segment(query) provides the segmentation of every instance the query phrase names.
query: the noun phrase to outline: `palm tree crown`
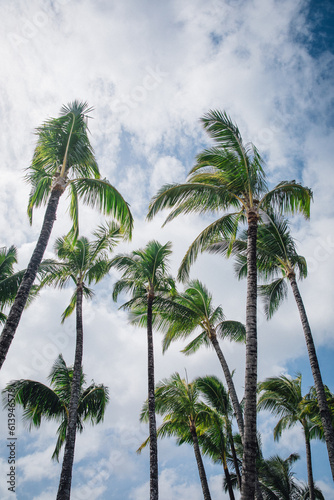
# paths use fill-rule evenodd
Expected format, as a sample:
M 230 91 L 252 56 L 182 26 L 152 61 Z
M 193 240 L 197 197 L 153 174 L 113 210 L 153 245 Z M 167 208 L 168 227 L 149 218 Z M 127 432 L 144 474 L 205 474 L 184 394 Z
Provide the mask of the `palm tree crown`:
M 310 499 L 314 499 L 314 487 L 312 467 L 310 440 L 312 436 L 311 428 L 312 424 L 303 404 L 303 399 L 301 387 L 301 374 L 298 374 L 296 378 L 292 379 L 284 375 L 268 378 L 258 384 L 259 395 L 258 404 L 258 409 L 268 410 L 280 418 L 274 429 L 274 437 L 277 441 L 284 430 L 292 427 L 298 423 L 302 424 L 306 447 L 306 457 L 307 463 L 308 481 L 310 492 Z
M 10 382 L 2 392 L 5 407 L 8 402 L 7 393 L 10 392 L 15 398 L 16 403 L 22 406 L 24 410 L 23 415 L 23 419 L 29 423 L 29 429 L 40 426 L 43 419 L 55 421 L 59 423 L 57 431 L 58 438 L 52 458 L 58 461 L 60 451 L 65 441 L 66 432 L 68 423 L 69 406 L 73 376 L 73 367 L 67 367 L 62 355 L 59 355 L 54 364 L 48 377 L 51 387 L 49 387 L 37 381 L 23 379 Z M 106 407 L 109 401 L 109 393 L 108 388 L 101 384 L 97 386 L 94 382 L 87 387 L 84 387 L 85 381 L 85 376 L 81 372 L 80 385 L 80 393 L 76 425 L 77 431 L 82 432 L 84 428 L 84 423 L 90 421 L 93 425 L 97 424 L 103 420 Z
M 59 118 L 51 118 L 36 129 L 37 141 L 31 165 L 27 170 L 26 180 L 31 184 L 31 190 L 28 208 L 28 215 L 32 221 L 33 209 L 47 203 L 51 191 L 55 189 L 64 190 L 69 186 L 70 192 L 70 214 L 73 224 L 72 233 L 77 238 L 79 228 L 78 221 L 78 201 L 79 197 L 85 204 L 98 207 L 102 212 L 111 215 L 123 225 L 125 234 L 131 235 L 132 223 L 132 217 L 128 206 L 119 193 L 106 179 L 102 180 L 93 150 L 88 135 L 88 122 L 89 114 L 93 108 L 89 108 L 87 102 L 74 101 L 63 106 Z
M 194 352 L 201 346 L 213 346 L 222 367 L 229 390 L 238 424 L 240 433 L 243 434 L 243 421 L 242 412 L 229 368 L 222 350 L 218 341 L 218 338 L 231 340 L 241 342 L 245 342 L 245 329 L 244 325 L 236 321 L 226 320 L 221 306 L 214 307 L 212 296 L 206 287 L 198 280 L 193 280 L 188 283 L 187 289 L 183 292 L 174 294 L 173 299 L 166 304 L 162 304 L 161 309 L 161 320 L 160 327 L 167 329 L 163 342 L 163 348 L 165 352 L 172 341 L 181 338 L 186 338 L 195 332 L 199 332 L 196 336 L 182 351 L 186 354 L 190 354 Z
M 235 209 L 233 213 L 223 215 L 205 229 L 190 246 L 179 270 L 179 277 L 184 280 L 188 277 L 190 265 L 195 259 L 199 251 L 206 250 L 207 246 L 222 234 L 234 240 L 240 221 L 253 220 L 260 220 L 262 216 L 269 208 L 273 208 L 281 213 L 294 213 L 298 211 L 309 217 L 312 194 L 311 190 L 303 187 L 294 181 L 284 181 L 269 191 L 266 181 L 266 176 L 263 167 L 263 160 L 255 146 L 251 143 L 244 144 L 239 130 L 226 113 L 214 110 L 208 113 L 201 118 L 204 128 L 217 145 L 211 148 L 206 149 L 197 156 L 197 162 L 190 172 L 186 184 L 172 184 L 163 186 L 152 200 L 147 218 L 151 219 L 160 210 L 171 207 L 175 207 L 164 223 L 173 220 L 177 215 L 195 212 L 200 213 L 210 212 L 215 213 L 220 210 Z
M 44 264 L 44 271 L 45 275 L 41 283 L 41 288 L 47 285 L 62 288 L 72 282 L 76 286 L 71 298 L 70 303 L 62 315 L 62 322 L 74 311 L 77 303 L 77 296 L 78 286 L 82 289 L 83 294 L 87 299 L 92 298 L 94 294 L 93 290 L 88 286 L 93 283 L 97 283 L 108 274 L 112 265 L 112 260 L 109 255 L 109 251 L 113 249 L 124 235 L 119 224 L 112 222 L 101 226 L 94 232 L 95 240 L 90 241 L 85 237 L 80 237 L 73 246 L 72 240 L 66 237 L 58 238 L 55 243 L 54 247 L 60 261 L 46 260 Z

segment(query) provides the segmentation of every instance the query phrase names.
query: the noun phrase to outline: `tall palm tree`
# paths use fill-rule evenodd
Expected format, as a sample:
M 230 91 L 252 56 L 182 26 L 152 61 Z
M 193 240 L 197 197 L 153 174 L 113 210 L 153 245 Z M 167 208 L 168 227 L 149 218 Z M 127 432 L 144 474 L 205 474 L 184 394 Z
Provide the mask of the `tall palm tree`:
M 114 223 L 110 223 L 105 226 L 100 226 L 94 234 L 96 239 L 90 243 L 86 237 L 78 238 L 74 246 L 72 241 L 67 238 L 57 238 L 55 248 L 59 261 L 49 261 L 50 270 L 42 281 L 41 286 L 50 285 L 62 288 L 70 282 L 74 282 L 75 288 L 69 304 L 62 316 L 62 322 L 76 309 L 76 342 L 75 355 L 68 422 L 64 455 L 58 491 L 57 500 L 66 500 L 70 498 L 74 452 L 76 436 L 76 426 L 80 392 L 80 383 L 82 368 L 83 346 L 83 321 L 82 317 L 83 297 L 90 298 L 94 294 L 89 285 L 99 282 L 110 270 L 112 262 L 107 252 L 118 242 L 122 234 L 119 226 Z
M 67 367 L 61 353 L 56 360 L 52 368 L 48 377 L 51 387 L 49 387 L 37 381 L 23 379 L 10 382 L 2 392 L 4 403 L 4 407 L 8 407 L 8 393 L 14 396 L 15 402 L 23 407 L 23 419 L 29 423 L 29 429 L 40 426 L 43 419 L 48 420 L 55 421 L 59 423 L 57 431 L 58 436 L 52 459 L 59 460 L 59 453 L 65 441 L 66 432 L 68 425 L 69 407 L 73 377 L 73 367 Z M 84 428 L 84 423 L 89 420 L 93 425 L 103 421 L 106 406 L 109 401 L 109 393 L 108 388 L 101 384 L 97 386 L 94 382 L 85 388 L 85 376 L 81 372 L 80 383 L 80 390 L 76 426 L 77 431 L 82 432 Z
M 153 307 L 159 299 L 173 290 L 175 286 L 174 281 L 168 274 L 169 270 L 168 260 L 171 253 L 171 242 L 162 245 L 154 240 L 148 243 L 144 249 L 134 251 L 130 254 L 117 255 L 113 260 L 113 266 L 123 272 L 122 277 L 114 284 L 113 297 L 115 301 L 121 292 L 131 292 L 132 298 L 124 304 L 121 308 L 145 310 L 147 330 L 148 362 L 148 398 L 149 420 L 150 450 L 150 500 L 158 500 L 158 463 L 155 406 L 154 356 L 153 333 L 152 327 Z
M 232 340 L 240 342 L 245 342 L 245 327 L 239 322 L 226 320 L 221 306 L 214 308 L 212 297 L 207 288 L 199 280 L 192 280 L 188 284 L 184 292 L 175 294 L 172 301 L 167 306 L 165 311 L 162 306 L 162 327 L 167 329 L 163 342 L 163 349 L 165 352 L 173 341 L 180 338 L 186 338 L 195 332 L 199 334 L 187 345 L 183 351 L 187 354 L 193 353 L 201 346 L 213 346 L 222 367 L 232 402 L 239 429 L 240 434 L 243 434 L 244 427 L 242 412 L 233 381 L 231 373 L 222 350 L 219 343 L 218 338 Z
M 311 330 L 302 298 L 297 283 L 297 275 L 302 279 L 307 276 L 307 266 L 304 257 L 297 254 L 294 240 L 291 235 L 288 222 L 285 218 L 276 216 L 272 214 L 269 223 L 260 227 L 258 235 L 259 259 L 259 269 L 266 279 L 275 278 L 271 283 L 260 286 L 260 292 L 265 301 L 265 310 L 269 319 L 287 294 L 286 279 L 290 283 L 297 306 L 299 311 L 317 396 L 321 419 L 325 437 L 332 475 L 334 480 L 334 431 L 318 360 Z
M 291 235 L 288 220 L 280 215 L 269 212 L 266 222 L 258 226 L 257 251 L 257 263 L 259 275 L 267 281 L 271 280 L 269 283 L 259 286 L 259 293 L 264 300 L 264 306 L 267 319 L 271 318 L 287 295 L 288 290 L 286 280 L 290 283 L 300 316 L 309 357 L 310 364 L 313 376 L 328 453 L 333 478 L 334 480 L 334 433 L 318 360 L 311 330 L 305 309 L 297 283 L 297 276 L 302 279 L 307 277 L 307 266 L 305 258 L 297 253 L 295 242 Z M 229 239 L 221 238 L 208 248 L 209 252 L 226 255 L 229 250 L 237 256 L 235 268 L 239 279 L 247 276 L 247 232 L 243 230 L 238 239 L 234 241 L 232 247 Z
M 304 434 L 306 449 L 306 456 L 309 492 L 309 496 L 310 500 L 315 500 L 313 474 L 312 470 L 311 449 L 310 443 L 311 435 L 311 421 L 302 404 L 303 399 L 301 387 L 301 374 L 298 374 L 294 380 L 284 375 L 268 378 L 258 384 L 259 395 L 258 406 L 258 410 L 269 410 L 276 416 L 281 417 L 274 429 L 274 439 L 278 440 L 285 429 L 290 428 L 298 423 L 302 426 Z
M 98 207 L 103 213 L 111 215 L 123 225 L 125 234 L 130 236 L 133 222 L 129 207 L 120 194 L 106 179 L 102 180 L 88 136 L 87 119 L 91 110 L 85 102 L 74 101 L 61 109 L 60 118 L 50 118 L 36 130 L 37 142 L 32 161 L 25 178 L 31 185 L 31 190 L 28 208 L 28 214 L 32 222 L 33 208 L 45 204 L 47 205 L 43 223 L 38 240 L 0 338 L 0 369 L 3 364 L 19 323 L 22 313 L 49 240 L 55 219 L 60 196 L 68 189 L 70 198 L 70 208 L 69 212 L 73 222 L 71 234 L 74 239 L 78 234 L 78 199 L 82 200 L 85 204 Z
M 205 427 L 210 417 L 207 406 L 202 403 L 199 398 L 199 389 L 196 381 L 189 383 L 180 377 L 179 373 L 175 373 L 168 379 L 162 380 L 156 387 L 155 393 L 156 409 L 157 414 L 164 416 L 163 422 L 158 429 L 157 433 L 159 437 L 171 436 L 175 436 L 179 445 L 185 442 L 192 443 L 194 450 L 196 460 L 203 492 L 204 500 L 211 500 L 211 498 L 204 466 L 200 450 L 198 434 L 199 429 L 204 423 Z M 140 419 L 142 421 L 147 421 L 149 417 L 149 407 L 147 401 L 143 407 Z M 147 445 L 148 439 L 140 446 L 139 452 Z
M 253 500 L 255 491 L 257 442 L 256 435 L 256 396 L 257 374 L 257 286 L 256 253 L 257 228 L 263 214 L 271 206 L 279 211 L 292 213 L 299 211 L 308 217 L 312 192 L 294 181 L 282 182 L 272 189 L 268 189 L 262 165 L 263 161 L 254 144 L 244 144 L 239 130 L 226 113 L 214 110 L 206 114 L 201 120 L 210 137 L 215 140 L 216 145 L 205 150 L 197 156 L 197 162 L 190 172 L 187 182 L 183 184 L 164 185 L 150 203 L 148 218 L 151 219 L 158 211 L 166 208 L 175 207 L 165 221 L 170 221 L 180 214 L 196 212 L 201 213 L 223 211 L 222 215 L 205 229 L 200 234 L 190 246 L 183 260 L 178 276 L 183 279 L 187 278 L 190 265 L 196 258 L 199 251 L 205 251 L 206 247 L 218 236 L 222 234 L 234 240 L 240 222 L 248 222 L 247 258 L 246 345 L 245 397 L 243 442 L 244 446 L 242 500 Z M 231 213 L 224 213 L 230 208 L 235 210 Z
M 212 421 L 205 432 L 200 435 L 200 444 L 204 453 L 209 455 L 215 462 L 221 462 L 224 468 L 225 480 L 229 494 L 231 500 L 235 500 L 231 478 L 228 467 L 228 452 L 231 452 L 239 488 L 241 488 L 241 477 L 239 469 L 239 465 L 233 440 L 232 425 L 232 409 L 230 397 L 223 384 L 216 376 L 205 376 L 196 378 L 197 384 L 204 401 L 209 407 L 212 413 Z

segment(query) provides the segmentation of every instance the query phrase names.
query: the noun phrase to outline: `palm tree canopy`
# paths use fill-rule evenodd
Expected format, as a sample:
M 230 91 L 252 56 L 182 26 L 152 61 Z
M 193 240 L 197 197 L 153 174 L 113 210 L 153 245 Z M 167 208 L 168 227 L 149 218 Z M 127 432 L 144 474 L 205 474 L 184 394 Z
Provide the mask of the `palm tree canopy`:
M 121 228 L 118 224 L 111 222 L 101 226 L 94 232 L 95 240 L 90 241 L 85 237 L 80 237 L 73 246 L 72 240 L 67 237 L 57 239 L 54 247 L 59 260 L 49 260 L 45 261 L 44 270 L 44 277 L 41 282 L 41 287 L 48 285 L 62 288 L 72 281 L 76 287 L 72 296 L 69 304 L 62 316 L 63 321 L 74 311 L 77 299 L 77 287 L 82 286 L 84 297 L 91 298 L 94 294 L 92 289 L 88 285 L 99 282 L 109 271 L 113 262 L 109 256 L 109 251 L 113 249 L 123 236 Z
M 155 298 L 175 288 L 175 282 L 169 274 L 169 257 L 172 253 L 171 248 L 171 242 L 162 245 L 154 239 L 147 244 L 145 248 L 134 251 L 130 254 L 122 254 L 115 257 L 112 262 L 112 266 L 123 272 L 121 279 L 115 283 L 113 293 L 113 299 L 116 301 L 121 292 L 130 292 L 133 298 L 121 307 L 125 308 L 130 308 L 135 307 L 140 309 L 146 307 L 146 301 L 148 296 Z
M 164 379 L 156 385 L 155 396 L 156 413 L 164 417 L 163 422 L 156 432 L 159 437 L 172 436 L 177 437 L 177 443 L 181 444 L 192 441 L 190 430 L 193 426 L 197 427 L 204 424 L 209 421 L 210 417 L 208 407 L 200 399 L 200 394 L 198 385 L 196 380 L 190 384 L 178 374 L 180 373 L 174 373 L 168 379 Z M 140 417 L 140 421 L 144 422 L 148 422 L 148 404 L 146 400 L 143 406 Z M 146 445 L 144 443 L 140 450 Z
M 166 219 L 165 223 L 173 219 L 180 214 L 209 212 L 216 213 L 233 208 L 233 213 L 224 214 L 206 228 L 196 239 L 189 248 L 182 262 L 179 272 L 179 278 L 183 280 L 187 279 L 190 266 L 196 258 L 199 251 L 204 251 L 209 244 L 214 242 L 216 238 L 222 235 L 227 238 L 235 238 L 239 222 L 251 216 L 261 219 L 264 212 L 271 208 L 280 213 L 290 213 L 301 212 L 305 217 L 309 217 L 312 194 L 311 190 L 302 186 L 294 181 L 283 181 L 274 188 L 269 190 L 266 182 L 262 159 L 256 147 L 252 143 L 243 144 L 239 129 L 225 112 L 212 110 L 201 119 L 203 126 L 215 143 L 214 147 L 206 149 L 197 156 L 197 162 L 190 172 L 186 184 L 171 184 L 163 186 L 152 200 L 149 209 L 148 216 L 150 220 L 159 210 L 175 207 Z
M 317 395 L 316 389 L 313 385 L 309 391 L 304 397 L 301 403 L 302 408 L 309 417 L 311 421 L 311 428 L 310 432 L 312 436 L 320 439 L 325 441 L 324 429 L 323 428 L 323 423 L 321 419 Z M 332 425 L 334 428 L 334 395 L 326 385 L 324 385 L 325 392 L 329 410 L 331 415 Z
M 276 416 L 281 417 L 274 429 L 274 438 L 278 440 L 284 429 L 293 427 L 298 422 L 302 424 L 305 434 L 310 437 L 310 433 L 311 425 L 310 420 L 302 404 L 303 399 L 301 387 L 301 374 L 297 374 L 296 378 L 292 379 L 284 375 L 268 378 L 258 384 L 259 397 L 257 406 L 259 410 L 269 410 Z
M 88 137 L 88 123 L 89 114 L 92 110 L 86 102 L 74 101 L 62 107 L 59 117 L 49 119 L 36 129 L 37 143 L 31 164 L 27 170 L 26 179 L 31 185 L 31 190 L 28 207 L 28 214 L 31 222 L 34 207 L 38 207 L 47 203 L 51 190 L 56 188 L 63 190 L 69 186 L 70 208 L 69 212 L 73 223 L 72 235 L 78 237 L 78 199 L 93 207 L 98 207 L 103 213 L 111 215 L 123 225 L 125 235 L 131 236 L 133 221 L 128 205 L 120 194 L 106 179 L 102 180 L 93 150 Z
M 257 267 L 259 277 L 266 281 L 271 280 L 271 282 L 259 286 L 259 294 L 263 297 L 266 316 L 270 319 L 286 297 L 288 289 L 286 283 L 286 278 L 292 275 L 297 276 L 302 279 L 307 277 L 307 266 L 305 258 L 297 253 L 296 247 L 296 243 L 290 232 L 289 221 L 284 217 L 269 210 L 264 218 L 263 223 L 258 226 L 257 237 Z M 232 243 L 230 239 L 220 237 L 206 249 L 208 252 L 226 256 L 229 254 L 235 255 L 235 269 L 238 279 L 246 278 L 247 274 L 247 231 L 243 230 L 240 234 Z
M 73 376 L 73 367 L 68 367 L 60 354 L 54 363 L 48 377 L 50 381 L 50 387 L 47 386 L 37 381 L 23 379 L 10 382 L 2 392 L 3 398 L 3 407 L 8 408 L 8 393 L 13 395 L 16 403 L 22 406 L 24 410 L 23 414 L 23 418 L 29 425 L 29 429 L 40 426 L 42 419 L 56 421 L 60 423 L 57 432 L 58 437 L 55 449 L 52 458 L 58 461 L 61 448 L 65 441 L 68 417 L 71 388 Z M 81 377 L 79 402 L 77 420 L 77 430 L 82 432 L 84 427 L 84 422 L 89 421 L 93 424 L 97 424 L 103 420 L 106 407 L 109 401 L 109 393 L 108 388 L 101 384 L 97 386 L 94 382 L 84 389 L 85 379 L 83 372 Z
M 242 342 L 245 340 L 245 326 L 239 322 L 226 320 L 221 306 L 215 307 L 213 305 L 212 295 L 204 285 L 198 280 L 193 280 L 189 282 L 185 291 L 181 293 L 175 293 L 170 301 L 166 301 L 160 305 L 158 327 L 167 331 L 163 340 L 163 350 L 166 351 L 170 345 L 172 341 L 182 338 L 186 338 L 199 329 L 198 335 L 183 350 L 186 354 L 190 354 L 196 351 L 201 345 L 210 346 L 210 339 L 212 335 L 217 335 L 221 338 Z

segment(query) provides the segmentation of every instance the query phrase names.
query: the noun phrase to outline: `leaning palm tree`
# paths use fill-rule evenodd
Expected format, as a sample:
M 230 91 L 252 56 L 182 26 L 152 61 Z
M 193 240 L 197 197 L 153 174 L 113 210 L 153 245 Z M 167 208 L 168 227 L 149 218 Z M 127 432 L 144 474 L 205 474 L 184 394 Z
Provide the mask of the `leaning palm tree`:
M 231 500 L 234 500 L 233 486 L 228 466 L 228 454 L 231 453 L 236 474 L 238 486 L 241 489 L 241 478 L 238 460 L 234 444 L 232 429 L 232 418 L 233 414 L 230 397 L 223 384 L 216 376 L 205 376 L 203 377 L 198 377 L 196 381 L 202 397 L 204 401 L 208 406 L 212 415 L 212 421 L 206 430 L 200 436 L 199 441 L 203 452 L 209 456 L 215 463 L 222 463 L 224 469 L 226 490 L 227 488 Z
M 113 266 L 123 272 L 122 277 L 114 284 L 113 297 L 115 302 L 121 292 L 128 292 L 132 293 L 132 298 L 121 307 L 127 309 L 145 311 L 145 320 L 147 327 L 148 365 L 148 399 L 150 446 L 150 500 L 158 500 L 158 462 L 155 408 L 154 353 L 152 322 L 153 308 L 160 298 L 171 292 L 175 287 L 174 280 L 168 275 L 168 259 L 171 254 L 171 242 L 162 245 L 154 240 L 148 243 L 144 249 L 133 251 L 130 255 L 126 254 L 116 256 L 113 260 Z
M 290 428 L 297 424 L 302 425 L 305 440 L 309 495 L 310 500 L 315 500 L 313 473 L 312 468 L 311 451 L 310 440 L 312 436 L 311 430 L 312 424 L 309 417 L 302 404 L 303 398 L 301 388 L 301 374 L 298 374 L 296 378 L 292 379 L 282 375 L 278 377 L 271 377 L 258 384 L 259 397 L 258 402 L 258 410 L 270 410 L 276 416 L 281 417 L 274 429 L 274 439 L 278 440 L 285 429 Z
M 76 342 L 73 378 L 69 408 L 68 424 L 66 434 L 66 441 L 63 461 L 58 492 L 56 500 L 66 500 L 70 498 L 74 452 L 76 436 L 76 426 L 80 392 L 80 383 L 82 368 L 83 346 L 83 321 L 82 317 L 83 297 L 92 298 L 93 292 L 89 285 L 99 282 L 109 271 L 112 263 L 108 251 L 118 242 L 122 235 L 120 228 L 117 224 L 111 223 L 104 226 L 100 226 L 94 234 L 96 239 L 90 243 L 86 237 L 78 238 L 74 246 L 71 239 L 65 238 L 57 238 L 55 248 L 59 261 L 49 261 L 49 271 L 42 281 L 41 286 L 50 285 L 62 288 L 70 282 L 74 282 L 75 288 L 69 304 L 62 316 L 62 322 L 76 309 Z
M 263 215 L 270 206 L 280 211 L 293 213 L 299 211 L 308 218 L 312 196 L 311 190 L 293 182 L 282 182 L 272 189 L 268 189 L 263 168 L 263 161 L 258 151 L 253 144 L 244 144 L 238 128 L 231 120 L 225 112 L 211 111 L 201 119 L 207 133 L 216 141 L 216 146 L 205 150 L 198 155 L 196 164 L 190 172 L 187 182 L 180 185 L 176 184 L 163 186 L 151 202 L 148 215 L 149 220 L 160 210 L 175 207 L 165 222 L 170 221 L 182 213 L 201 213 L 222 211 L 221 215 L 200 234 L 190 246 L 182 262 L 178 277 L 184 279 L 188 277 L 190 265 L 196 258 L 199 251 L 205 251 L 208 245 L 221 235 L 234 239 L 240 222 L 246 222 L 248 228 L 246 326 L 246 358 L 244 428 L 243 438 L 244 445 L 242 500 L 253 500 L 256 480 L 256 456 L 257 450 L 256 427 L 257 345 L 257 281 L 256 256 L 257 226 Z M 231 208 L 234 212 L 226 214 L 226 210 Z
M 188 284 L 184 292 L 175 294 L 166 308 L 162 307 L 162 315 L 161 328 L 168 328 L 163 340 L 163 350 L 166 351 L 170 345 L 172 341 L 182 338 L 186 338 L 195 332 L 197 333 L 196 337 L 187 345 L 183 351 L 187 354 L 191 354 L 203 345 L 207 347 L 212 346 L 216 352 L 222 368 L 229 391 L 238 425 L 240 434 L 243 434 L 244 427 L 241 407 L 237 395 L 231 373 L 220 345 L 218 339 L 227 339 L 239 342 L 245 342 L 245 329 L 244 325 L 236 321 L 226 320 L 221 306 L 214 307 L 212 297 L 207 288 L 199 280 L 192 280 Z
M 332 425 L 331 417 L 327 402 L 326 395 L 312 334 L 305 308 L 296 280 L 298 275 L 301 279 L 307 277 L 307 266 L 304 257 L 297 254 L 294 240 L 291 235 L 288 222 L 285 218 L 276 216 L 272 213 L 269 223 L 260 227 L 258 234 L 259 260 L 259 269 L 266 279 L 274 278 L 273 282 L 260 286 L 260 293 L 265 301 L 265 309 L 268 319 L 276 311 L 282 300 L 287 294 L 286 279 L 290 283 L 300 316 L 306 343 L 310 364 L 314 381 L 322 424 L 333 478 L 334 480 L 334 429 Z
M 334 431 L 331 421 L 331 417 L 326 398 L 325 391 L 312 334 L 305 309 L 296 280 L 306 278 L 307 274 L 307 266 L 305 258 L 297 253 L 295 242 L 290 232 L 288 219 L 269 212 L 266 221 L 258 227 L 257 250 L 257 264 L 260 277 L 271 282 L 259 286 L 259 293 L 264 300 L 264 307 L 267 318 L 271 318 L 287 295 L 288 289 L 286 281 L 290 283 L 300 316 L 309 357 L 310 364 L 314 380 L 321 417 L 333 479 L 334 479 Z M 232 247 L 229 239 L 221 238 L 209 247 L 208 252 L 226 255 L 228 251 L 236 255 L 236 263 L 235 267 L 238 278 L 244 278 L 247 274 L 247 232 L 243 231 L 233 243 Z
M 23 420 L 29 424 L 29 431 L 34 427 L 39 428 L 43 419 L 58 422 L 59 424 L 57 431 L 58 436 L 52 459 L 59 461 L 59 454 L 66 438 L 66 432 L 68 425 L 68 420 L 71 389 L 73 382 L 73 367 L 67 367 L 62 355 L 59 355 L 54 364 L 48 377 L 51 388 L 37 381 L 23 379 L 10 382 L 2 392 L 3 395 L 4 407 L 8 408 L 8 392 L 15 398 L 15 402 L 23 407 Z M 76 427 L 77 431 L 82 432 L 84 428 L 84 423 L 90 421 L 93 425 L 103 421 L 106 406 L 109 401 L 109 395 L 108 388 L 101 384 L 97 386 L 94 382 L 87 387 L 84 387 L 85 381 L 85 376 L 81 372 L 80 383 L 80 388 Z
M 201 432 L 200 427 L 204 425 L 206 427 L 210 419 L 210 414 L 206 405 L 201 402 L 199 398 L 199 388 L 196 381 L 189 383 L 180 377 L 179 373 L 175 373 L 168 379 L 162 380 L 156 387 L 155 394 L 156 408 L 156 412 L 164 417 L 163 422 L 158 429 L 157 433 L 159 437 L 173 436 L 177 438 L 177 444 L 192 443 L 193 446 L 203 492 L 204 500 L 211 500 L 206 474 L 200 450 L 198 433 Z M 140 420 L 146 422 L 149 418 L 149 408 L 147 400 L 142 409 Z M 138 451 L 139 452 L 146 446 L 150 438 L 141 445 Z
M 70 198 L 70 215 L 73 222 L 71 234 L 74 239 L 78 234 L 78 199 L 82 200 L 85 204 L 98 207 L 103 213 L 111 215 L 123 225 L 125 234 L 131 236 L 132 218 L 128 205 L 117 190 L 106 180 L 100 179 L 100 174 L 93 150 L 88 137 L 88 129 L 87 125 L 88 115 L 91 110 L 86 103 L 75 101 L 61 108 L 60 117 L 47 120 L 43 125 L 37 128 L 36 133 L 38 138 L 31 165 L 27 170 L 26 180 L 31 184 L 31 190 L 28 207 L 28 214 L 32 222 L 33 208 L 47 204 L 44 220 L 38 240 L 0 338 L 0 369 L 3 364 L 19 323 L 22 313 L 49 240 L 55 219 L 60 196 L 68 189 Z

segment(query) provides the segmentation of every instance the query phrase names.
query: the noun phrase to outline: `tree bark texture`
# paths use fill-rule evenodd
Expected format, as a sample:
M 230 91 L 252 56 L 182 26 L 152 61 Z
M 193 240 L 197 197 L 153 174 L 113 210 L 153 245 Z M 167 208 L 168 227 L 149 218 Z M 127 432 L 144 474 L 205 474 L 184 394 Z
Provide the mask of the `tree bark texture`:
M 55 219 L 60 196 L 63 192 L 63 189 L 57 188 L 52 189 L 46 210 L 39 238 L 30 260 L 13 304 L 8 315 L 7 319 L 0 338 L 0 369 L 1 369 L 18 326 L 32 286 L 36 277 L 39 266 L 41 262 L 50 237 Z
M 82 309 L 83 294 L 82 289 L 82 283 L 77 288 L 76 321 L 76 345 L 74 366 L 69 409 L 69 419 L 67 427 L 66 436 L 65 448 L 60 479 L 56 500 L 70 500 L 72 474 L 73 466 L 77 424 L 77 414 L 80 395 L 80 385 L 82 370 L 83 346 L 83 332 Z
M 306 431 L 304 431 L 305 436 L 306 450 L 307 473 L 308 477 L 309 495 L 309 500 L 315 500 L 314 483 L 312 467 L 311 453 L 310 440 L 308 436 Z
M 246 358 L 245 381 L 244 433 L 243 438 L 243 460 L 242 479 L 241 500 L 254 500 L 255 495 L 256 473 L 257 440 L 256 433 L 256 425 L 257 413 L 256 406 L 257 384 L 257 272 L 256 251 L 257 229 L 257 218 L 256 214 L 249 214 L 248 219 L 247 263 L 247 290 L 246 313 Z
M 158 500 L 158 461 L 157 438 L 155 404 L 155 387 L 154 364 L 154 351 L 152 325 L 152 316 L 153 296 L 149 295 L 148 297 L 147 316 L 147 332 L 148 354 L 148 400 L 149 422 L 150 450 L 150 500 Z
M 190 428 L 191 433 L 193 442 L 195 456 L 199 473 L 202 489 L 204 497 L 204 500 L 211 500 L 211 497 L 209 489 L 206 475 L 203 462 L 200 451 L 196 429 L 194 424 L 192 424 Z
M 289 279 L 298 308 L 301 320 L 311 367 L 315 387 L 316 391 L 321 420 L 323 426 L 328 455 L 333 479 L 334 481 L 334 431 L 331 420 L 331 417 L 327 401 L 318 361 L 315 347 L 305 308 L 301 297 L 297 283 L 294 276 L 290 276 Z

